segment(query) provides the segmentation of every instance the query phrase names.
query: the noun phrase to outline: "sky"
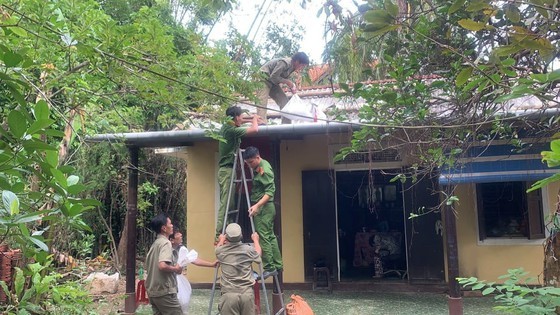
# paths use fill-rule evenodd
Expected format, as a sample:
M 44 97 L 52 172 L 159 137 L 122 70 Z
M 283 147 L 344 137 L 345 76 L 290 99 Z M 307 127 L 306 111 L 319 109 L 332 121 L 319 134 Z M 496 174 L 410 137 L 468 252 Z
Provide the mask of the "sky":
M 306 52 L 309 56 L 312 62 L 321 62 L 321 55 L 325 46 L 325 40 L 323 36 L 323 30 L 326 16 L 324 13 L 317 18 L 317 13 L 326 0 L 312 0 L 307 5 L 306 10 L 300 7 L 301 0 L 291 0 L 291 3 L 273 0 L 268 12 L 260 28 L 261 30 L 254 39 L 257 43 L 262 36 L 263 38 L 267 23 L 282 23 L 283 19 L 290 21 L 294 18 L 299 21 L 300 25 L 304 28 L 304 37 L 300 45 L 300 51 Z M 211 40 L 224 39 L 231 21 L 241 34 L 246 34 L 250 27 L 263 0 L 258 1 L 248 0 L 240 0 L 240 6 L 222 19 L 222 21 L 216 25 L 210 36 Z M 356 6 L 354 5 L 352 0 L 340 0 L 339 4 L 347 10 L 355 11 Z M 363 2 L 359 0 L 355 0 L 359 3 Z M 253 34 L 248 37 L 252 38 Z

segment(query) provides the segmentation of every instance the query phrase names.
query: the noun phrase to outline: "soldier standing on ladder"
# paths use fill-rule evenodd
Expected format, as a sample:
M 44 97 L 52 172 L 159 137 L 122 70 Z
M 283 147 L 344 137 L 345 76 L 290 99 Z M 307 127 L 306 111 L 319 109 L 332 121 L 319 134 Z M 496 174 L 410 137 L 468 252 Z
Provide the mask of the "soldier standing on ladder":
M 261 243 L 264 271 L 263 278 L 265 279 L 278 273 L 283 270 L 283 263 L 276 236 L 274 233 L 274 220 L 276 213 L 274 202 L 275 187 L 273 170 L 269 162 L 261 158 L 258 149 L 254 147 L 247 147 L 243 153 L 243 158 L 248 166 L 253 170 L 254 174 L 250 198 L 252 206 L 248 209 L 250 217 L 253 217 L 255 229 L 259 235 Z
M 220 204 L 217 218 L 215 240 L 222 234 L 223 222 L 226 211 L 229 187 L 233 173 L 233 167 L 235 156 L 239 149 L 242 137 L 246 135 L 257 133 L 260 120 L 258 114 L 251 117 L 244 117 L 242 108 L 235 106 L 231 106 L 226 111 L 226 115 L 230 120 L 224 123 L 220 131 L 220 135 L 226 140 L 219 142 L 218 182 L 220 189 Z M 247 128 L 240 126 L 244 123 L 249 121 L 251 122 L 251 126 Z

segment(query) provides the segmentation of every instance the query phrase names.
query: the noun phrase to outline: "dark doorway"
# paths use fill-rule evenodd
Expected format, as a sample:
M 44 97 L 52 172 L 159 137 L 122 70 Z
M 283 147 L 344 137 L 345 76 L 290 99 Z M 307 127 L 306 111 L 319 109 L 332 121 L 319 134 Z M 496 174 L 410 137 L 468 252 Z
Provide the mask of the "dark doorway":
M 440 202 L 438 182 L 436 174 L 430 174 L 420 178 L 413 184 L 409 179 L 405 184 L 404 192 L 405 206 L 405 210 L 407 218 L 414 214 L 416 218 L 406 220 L 407 232 L 408 273 L 410 282 L 415 282 L 419 283 L 426 282 L 443 282 L 445 278 L 444 265 L 443 238 L 443 226 L 441 218 L 441 213 L 437 210 Z
M 328 267 L 332 276 L 337 274 L 336 220 L 334 175 L 333 171 L 321 170 L 319 171 L 302 171 L 302 188 L 304 239 L 304 255 L 305 277 L 312 278 L 314 266 Z
M 340 171 L 336 173 L 338 227 L 341 281 L 382 279 L 387 280 L 392 279 L 397 280 L 406 279 L 407 275 L 405 237 L 405 224 L 401 182 L 390 182 L 396 171 L 363 170 L 365 171 Z

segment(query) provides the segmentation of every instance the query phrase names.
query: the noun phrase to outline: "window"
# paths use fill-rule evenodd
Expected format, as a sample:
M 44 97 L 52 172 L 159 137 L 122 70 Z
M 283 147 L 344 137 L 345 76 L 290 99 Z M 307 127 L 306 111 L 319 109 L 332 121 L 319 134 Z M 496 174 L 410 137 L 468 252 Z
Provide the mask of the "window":
M 526 190 L 532 183 L 524 182 L 496 182 L 494 183 L 481 183 L 477 184 L 477 196 L 479 231 L 480 240 L 484 240 L 488 238 L 516 238 L 537 239 L 545 237 L 544 231 L 542 199 L 540 190 L 534 191 L 526 194 Z

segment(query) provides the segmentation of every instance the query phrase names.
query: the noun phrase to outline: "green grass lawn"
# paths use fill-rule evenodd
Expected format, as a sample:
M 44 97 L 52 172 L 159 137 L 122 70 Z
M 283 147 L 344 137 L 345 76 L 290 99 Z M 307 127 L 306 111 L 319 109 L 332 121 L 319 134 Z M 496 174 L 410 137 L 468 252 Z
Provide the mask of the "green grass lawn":
M 447 299 L 444 294 L 426 293 L 391 293 L 338 291 L 331 294 L 323 291 L 290 291 L 286 290 L 284 295 L 285 303 L 289 302 L 291 294 L 297 294 L 303 297 L 314 311 L 316 315 L 404 315 L 441 315 L 448 314 Z M 485 297 L 471 297 L 463 299 L 464 315 L 483 315 L 500 314 L 493 310 L 493 298 Z M 208 306 L 211 294 L 211 290 L 195 289 L 192 296 L 189 311 L 189 315 L 204 315 L 208 313 Z M 142 305 L 136 314 L 151 314 L 151 309 Z M 213 314 L 217 314 L 217 307 L 218 293 L 214 300 Z M 261 314 L 266 314 L 264 307 L 264 298 L 260 304 L 263 306 Z M 270 296 L 268 302 L 272 304 Z

